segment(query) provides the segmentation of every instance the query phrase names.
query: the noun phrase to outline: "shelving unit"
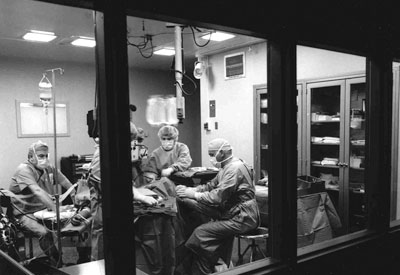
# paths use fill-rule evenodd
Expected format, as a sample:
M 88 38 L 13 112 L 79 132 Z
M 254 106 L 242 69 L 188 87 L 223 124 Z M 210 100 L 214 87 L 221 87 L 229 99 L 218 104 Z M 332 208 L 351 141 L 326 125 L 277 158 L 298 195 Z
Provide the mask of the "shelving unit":
M 306 129 L 307 137 L 306 146 L 307 172 L 311 175 L 320 178 L 325 181 L 327 190 L 341 219 L 343 226 L 343 234 L 363 229 L 366 225 L 365 220 L 366 216 L 364 176 L 365 150 L 365 100 L 366 94 L 365 77 L 356 77 L 322 81 L 306 82 L 307 100 L 306 115 L 307 123 Z
M 61 160 L 61 171 L 71 182 L 72 183 L 76 183 L 86 172 L 86 171 L 82 166 L 91 162 L 93 157 L 93 155 L 89 154 L 91 155 L 72 155 L 68 157 L 62 157 Z
M 254 160 L 255 181 L 257 182 L 267 174 L 267 156 L 269 151 L 268 132 L 269 127 L 268 124 L 268 113 L 269 95 L 267 92 L 267 84 L 261 84 L 253 86 L 254 96 L 254 132 L 255 136 L 254 145 Z M 298 176 L 305 175 L 306 173 L 306 160 L 307 160 L 304 148 L 305 148 L 304 128 L 303 126 L 306 119 L 305 112 L 306 108 L 304 92 L 304 85 L 300 82 L 297 86 L 297 90 L 298 94 L 297 99 L 297 149 L 298 153 L 297 158 L 297 172 Z

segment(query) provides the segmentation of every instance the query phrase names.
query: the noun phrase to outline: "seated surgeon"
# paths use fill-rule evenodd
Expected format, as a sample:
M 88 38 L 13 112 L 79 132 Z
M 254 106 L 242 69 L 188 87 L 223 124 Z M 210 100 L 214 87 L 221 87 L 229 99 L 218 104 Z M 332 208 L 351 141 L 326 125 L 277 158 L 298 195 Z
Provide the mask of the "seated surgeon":
M 260 219 L 258 207 L 255 196 L 255 186 L 253 180 L 253 176 L 250 167 L 241 160 L 233 156 L 231 146 L 225 139 L 217 138 L 208 143 L 208 154 L 211 157 L 210 162 L 216 167 L 220 169 L 216 177 L 206 184 L 195 187 L 188 187 L 181 185 L 176 186 L 177 195 L 180 196 L 179 205 L 183 218 L 197 219 L 191 225 L 197 226 L 191 234 L 185 245 L 193 254 L 193 261 L 191 266 L 191 270 L 186 270 L 190 274 L 206 274 L 213 273 L 216 265 L 219 258 L 223 259 L 228 266 L 234 237 L 235 235 L 245 233 L 258 227 Z M 209 221 L 204 224 L 204 217 Z
M 21 225 L 22 229 L 33 233 L 39 240 L 39 244 L 44 253 L 49 256 L 52 264 L 59 267 L 63 264 L 59 253 L 55 245 L 52 233 L 48 228 L 38 221 L 33 215 L 34 212 L 45 209 L 56 211 L 56 205 L 53 196 L 55 193 L 55 187 L 53 181 L 53 177 L 57 177 L 57 182 L 66 189 L 69 189 L 72 185 L 70 181 L 58 170 L 56 171 L 54 167 L 50 165 L 49 160 L 48 145 L 40 141 L 34 143 L 29 147 L 28 154 L 28 160 L 20 164 L 11 180 L 9 190 L 17 195 L 21 195 L 19 200 L 13 200 L 14 207 L 13 214 Z M 75 191 L 74 188 L 70 194 L 72 201 L 74 201 Z
M 176 127 L 167 125 L 160 128 L 158 132 L 158 136 L 160 140 L 161 146 L 155 149 L 151 154 L 148 160 L 148 163 L 144 166 L 143 170 L 145 178 L 150 181 L 162 177 L 168 177 L 173 173 L 179 171 L 185 171 L 190 167 L 192 160 L 188 146 L 183 143 L 178 142 L 179 131 Z

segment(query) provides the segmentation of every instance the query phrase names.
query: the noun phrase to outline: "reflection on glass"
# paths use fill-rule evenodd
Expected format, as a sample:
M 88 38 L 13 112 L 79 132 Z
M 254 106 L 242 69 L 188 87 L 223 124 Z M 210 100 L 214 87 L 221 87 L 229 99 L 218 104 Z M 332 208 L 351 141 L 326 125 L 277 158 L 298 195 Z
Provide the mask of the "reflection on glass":
M 83 49 L 70 44 L 72 36 L 81 36 L 94 37 L 93 29 L 93 11 L 50 4 L 38 1 L 5 0 L 0 2 L 0 17 L 8 23 L 1 27 L 0 44 L 2 51 L 0 61 L 7 69 L 0 76 L 0 83 L 4 84 L 1 106 L 3 113 L 0 117 L 0 123 L 4 129 L 10 129 L 3 132 L 4 149 L 1 158 L 0 171 L 6 171 L 0 175 L 0 187 L 6 195 L 0 192 L 0 200 L 4 203 L 4 197 L 11 197 L 10 203 L 0 210 L 0 249 L 6 252 L 24 268 L 36 274 L 48 274 L 49 270 L 69 265 L 89 262 L 91 254 L 90 233 L 90 196 L 87 184 L 81 184 L 86 176 L 87 168 L 92 159 L 95 142 L 87 135 L 87 113 L 95 104 L 95 60 L 94 49 Z M 20 38 L 28 30 L 36 30 L 36 34 L 54 30 L 53 41 L 34 42 Z M 42 197 L 28 187 L 32 182 L 36 183 Z M 46 152 L 43 145 L 38 142 L 38 138 L 49 147 Z M 31 150 L 27 147 L 36 142 Z M 15 174 L 16 182 L 10 179 Z M 54 129 L 58 134 L 54 138 Z M 12 193 L 6 191 L 12 188 Z

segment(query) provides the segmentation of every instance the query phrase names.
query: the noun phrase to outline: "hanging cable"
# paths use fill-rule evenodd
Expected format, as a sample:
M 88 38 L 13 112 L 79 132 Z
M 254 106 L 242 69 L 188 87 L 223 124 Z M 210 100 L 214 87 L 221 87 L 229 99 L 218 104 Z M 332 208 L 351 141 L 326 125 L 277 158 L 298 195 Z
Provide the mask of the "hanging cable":
M 197 43 L 194 30 L 195 28 L 198 32 L 203 33 L 203 31 L 202 31 L 196 27 L 189 26 L 192 32 L 193 38 L 193 40 L 196 46 L 200 47 L 204 47 L 208 45 L 210 43 L 211 39 L 212 30 L 205 33 L 210 34 L 210 36 L 208 40 L 205 44 L 201 45 Z

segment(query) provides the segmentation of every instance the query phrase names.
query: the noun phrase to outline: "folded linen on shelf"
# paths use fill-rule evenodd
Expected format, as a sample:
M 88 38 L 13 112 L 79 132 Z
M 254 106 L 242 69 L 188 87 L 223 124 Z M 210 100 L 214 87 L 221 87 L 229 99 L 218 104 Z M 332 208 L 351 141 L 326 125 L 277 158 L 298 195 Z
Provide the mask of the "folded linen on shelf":
M 326 143 L 340 143 L 340 138 L 336 137 L 331 137 L 327 136 L 329 137 L 323 137 L 323 141 L 321 142 Z
M 365 145 L 365 140 L 351 140 L 351 144 L 356 145 Z
M 340 138 L 338 137 L 320 137 L 312 136 L 311 138 L 311 142 L 315 143 L 319 143 L 334 144 L 339 144 L 340 142 Z
M 321 161 L 321 165 L 337 165 L 339 160 L 336 158 L 325 158 Z

